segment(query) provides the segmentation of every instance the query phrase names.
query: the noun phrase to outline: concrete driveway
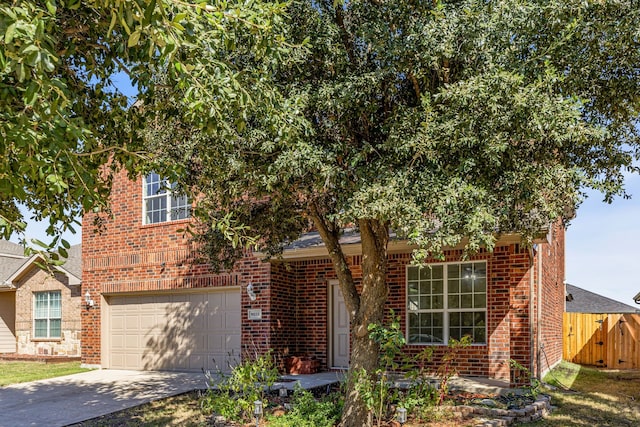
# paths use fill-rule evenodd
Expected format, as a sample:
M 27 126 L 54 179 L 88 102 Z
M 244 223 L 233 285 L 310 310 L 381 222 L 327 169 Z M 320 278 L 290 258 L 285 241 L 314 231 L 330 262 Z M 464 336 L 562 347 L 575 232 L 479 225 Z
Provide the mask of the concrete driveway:
M 205 389 L 204 376 L 200 373 L 184 373 L 147 371 L 95 370 L 87 372 L 49 379 L 7 386 L 0 388 L 0 427 L 41 426 L 64 426 L 107 414 L 155 400 L 198 389 Z

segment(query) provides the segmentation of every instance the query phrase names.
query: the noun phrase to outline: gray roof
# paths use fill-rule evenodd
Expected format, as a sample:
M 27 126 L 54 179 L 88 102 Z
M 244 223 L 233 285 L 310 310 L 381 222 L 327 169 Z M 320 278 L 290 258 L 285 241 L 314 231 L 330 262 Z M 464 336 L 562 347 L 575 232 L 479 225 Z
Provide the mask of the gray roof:
M 23 257 L 24 255 L 24 248 L 20 245 L 0 238 L 0 256 L 5 255 L 13 255 Z
M 82 278 L 82 257 L 81 243 L 70 247 L 68 251 L 68 257 L 65 263 L 62 267 L 63 268 L 80 279 Z
M 637 307 L 631 306 L 601 295 L 589 291 L 567 283 L 566 288 L 567 294 L 571 294 L 573 301 L 566 301 L 566 312 L 589 313 L 635 313 L 639 311 Z
M 8 279 L 24 266 L 33 257 L 24 257 L 24 247 L 5 240 L 0 240 L 0 286 L 3 286 Z M 74 245 L 68 251 L 68 257 L 62 268 L 75 276 L 80 280 L 82 276 L 81 251 L 81 245 Z
M 290 250 L 305 249 L 315 247 L 320 247 L 324 246 L 324 242 L 317 231 L 302 234 L 298 239 L 292 242 L 283 249 Z M 344 230 L 339 239 L 339 243 L 342 245 L 355 244 L 361 243 L 361 238 L 359 233 L 356 229 L 350 228 Z

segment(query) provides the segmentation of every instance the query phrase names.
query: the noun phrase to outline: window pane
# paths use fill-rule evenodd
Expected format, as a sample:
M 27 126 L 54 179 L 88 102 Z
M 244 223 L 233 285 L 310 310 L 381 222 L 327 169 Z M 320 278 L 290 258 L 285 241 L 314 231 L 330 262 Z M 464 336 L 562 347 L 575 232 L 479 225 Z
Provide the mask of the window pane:
M 429 282 L 421 282 L 419 288 L 420 294 L 425 295 L 431 294 L 430 293 L 430 286 Z
M 49 337 L 55 338 L 59 338 L 61 335 L 61 320 L 59 319 L 53 319 L 51 320 L 50 321 L 50 332 Z
M 454 278 L 458 278 L 460 277 L 459 266 L 458 264 L 451 264 L 447 266 L 447 274 L 450 279 Z
M 431 317 L 433 316 L 429 313 L 424 313 L 420 314 L 420 326 L 423 327 L 428 327 L 430 328 L 432 324 Z
M 45 319 L 37 319 L 35 320 L 34 329 L 34 337 L 37 338 L 46 338 L 47 336 L 47 320 Z
M 61 292 L 57 291 L 49 293 L 50 301 L 49 318 L 61 318 Z
M 448 308 L 450 309 L 455 308 L 459 308 L 459 299 L 458 295 L 449 295 L 448 298 Z
M 443 283 L 441 280 L 437 280 L 432 282 L 431 290 L 432 294 L 442 294 L 443 292 Z
M 414 311 L 419 309 L 418 298 L 419 297 L 410 296 L 408 299 L 408 309 Z
M 443 326 L 443 313 L 433 313 L 432 316 L 432 320 L 433 326 L 435 326 L 439 327 Z
M 409 324 L 410 328 L 413 328 L 418 326 L 418 314 L 414 313 L 410 313 L 409 316 Z
M 474 282 L 474 288 L 475 292 L 486 292 L 486 279 L 484 278 L 479 278 L 481 279 L 476 279 Z
M 476 278 L 486 278 L 486 263 L 482 262 L 477 262 L 479 263 L 474 263 L 473 267 L 474 271 L 474 274 Z
M 433 328 L 432 333 L 433 338 L 432 342 L 437 342 L 441 343 L 444 341 L 443 328 Z
M 465 313 L 461 313 L 461 325 L 464 326 L 473 326 L 473 314 L 475 313 L 467 312 Z
M 473 278 L 473 264 L 468 263 L 460 265 L 460 269 L 461 273 L 460 272 L 460 277 L 464 279 L 469 279 Z
M 418 279 L 418 268 L 413 266 L 409 266 L 407 272 L 408 277 L 407 275 L 408 280 L 413 281 L 417 281 Z
M 439 309 L 439 310 L 444 308 L 443 305 L 443 300 L 444 300 L 442 295 L 437 295 L 432 297 L 432 309 Z
M 442 265 L 438 265 L 436 266 L 432 266 L 431 269 L 432 278 L 435 279 L 442 279 L 443 277 L 443 270 L 444 270 Z
M 474 308 L 486 308 L 486 294 L 475 294 L 474 297 Z
M 451 327 L 449 331 L 449 336 L 452 340 L 453 339 L 459 340 L 461 336 L 460 333 L 460 328 L 458 327 Z
M 171 220 L 184 219 L 189 218 L 190 214 L 190 207 L 188 202 L 188 198 L 185 196 L 175 196 L 171 198 Z
M 460 326 L 460 313 L 452 312 L 454 313 L 450 313 L 450 318 L 449 316 L 450 322 L 450 326 Z
M 414 295 L 418 294 L 418 286 L 417 282 L 409 282 L 408 287 L 408 292 L 410 295 Z
M 471 278 L 464 278 L 463 280 L 462 278 L 460 285 L 460 289 L 461 293 L 471 293 L 473 289 L 473 282 Z
M 485 343 L 486 339 L 485 328 L 475 328 L 474 331 L 474 342 L 477 343 Z
M 465 336 L 468 336 L 472 338 L 473 338 L 473 328 L 461 328 L 459 337 L 461 338 Z
M 460 307 L 463 308 L 472 308 L 473 300 L 472 295 L 470 294 L 465 294 L 460 296 Z
M 448 282 L 448 291 L 450 294 L 453 293 L 459 293 L 459 282 L 457 279 L 453 280 L 449 279 Z
M 485 325 L 485 312 L 478 312 L 474 313 L 474 326 L 478 327 L 479 326 L 484 327 Z
M 430 298 L 431 297 L 425 296 L 424 297 L 420 297 L 420 305 L 419 309 L 431 309 Z

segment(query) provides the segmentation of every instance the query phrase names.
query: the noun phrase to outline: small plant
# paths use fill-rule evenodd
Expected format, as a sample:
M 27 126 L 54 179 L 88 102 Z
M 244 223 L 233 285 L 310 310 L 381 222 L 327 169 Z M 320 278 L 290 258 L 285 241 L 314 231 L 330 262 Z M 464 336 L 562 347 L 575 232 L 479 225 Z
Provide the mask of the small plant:
M 312 393 L 297 386 L 294 391 L 291 411 L 281 416 L 269 416 L 268 419 L 270 427 L 333 427 L 340 417 L 344 401 L 342 394 L 337 393 L 326 396 L 319 400 L 314 397 Z
M 538 379 L 531 375 L 530 370 L 515 360 L 511 359 L 510 358 L 509 363 L 510 367 L 513 373 L 513 377 L 516 384 L 526 384 L 528 391 L 528 395 L 534 398 L 540 393 L 541 383 Z
M 369 338 L 380 346 L 379 366 L 372 375 L 363 370 L 355 373 L 356 386 L 366 405 L 370 415 L 377 420 L 377 425 L 380 426 L 388 411 L 389 405 L 397 399 L 396 390 L 392 388 L 389 379 L 389 373 L 398 370 L 400 366 L 396 360 L 406 342 L 400 326 L 400 318 L 391 310 L 390 315 L 391 321 L 388 327 L 377 324 L 368 324 Z
M 237 421 L 245 421 L 250 420 L 253 414 L 254 401 L 259 400 L 264 401 L 265 392 L 277 381 L 279 374 L 275 365 L 271 352 L 261 355 L 255 354 L 253 358 L 248 357 L 232 369 L 230 375 L 221 374 L 223 378 L 217 390 L 209 390 L 202 399 L 202 410 L 215 412 L 229 419 Z
M 457 367 L 455 362 L 461 349 L 469 347 L 472 343 L 472 338 L 469 336 L 464 336 L 459 340 L 451 338 L 449 341 L 447 349 L 441 360 L 440 364 L 436 372 L 436 374 L 440 380 L 439 392 L 439 396 L 437 404 L 441 405 L 449 392 L 449 383 L 451 378 L 457 374 Z

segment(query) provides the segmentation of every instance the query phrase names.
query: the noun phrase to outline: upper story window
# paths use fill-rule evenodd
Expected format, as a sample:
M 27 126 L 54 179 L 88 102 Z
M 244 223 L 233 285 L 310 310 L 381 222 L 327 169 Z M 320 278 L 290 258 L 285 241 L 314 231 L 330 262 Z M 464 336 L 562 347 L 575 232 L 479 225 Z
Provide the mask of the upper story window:
M 162 178 L 156 173 L 150 173 L 144 177 L 143 200 L 143 224 L 152 224 L 189 218 L 190 216 L 190 204 L 189 200 L 186 196 L 174 192 L 175 184 L 169 183 L 166 179 Z
M 486 262 L 438 264 L 423 267 L 415 266 L 407 266 L 407 282 L 408 342 L 416 344 L 436 343 L 445 344 L 452 338 L 459 339 L 467 335 L 472 337 L 474 343 L 486 343 L 486 333 L 487 281 Z
M 61 291 L 34 292 L 34 338 L 61 338 Z

